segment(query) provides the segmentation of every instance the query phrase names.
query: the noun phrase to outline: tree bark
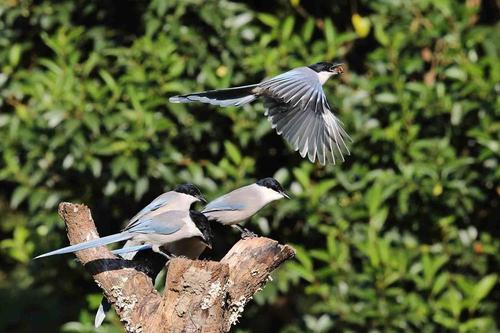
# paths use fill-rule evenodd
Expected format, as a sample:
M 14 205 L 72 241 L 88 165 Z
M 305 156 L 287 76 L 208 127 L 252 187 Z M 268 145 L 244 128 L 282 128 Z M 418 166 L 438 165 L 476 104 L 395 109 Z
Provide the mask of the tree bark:
M 262 237 L 242 239 L 238 241 L 220 262 L 192 260 L 177 258 L 170 261 L 163 296 L 154 289 L 150 268 L 141 261 L 131 261 L 118 258 L 105 247 L 93 248 L 77 252 L 76 256 L 103 291 L 107 298 L 113 305 L 127 332 L 163 332 L 167 333 L 186 332 L 228 332 L 232 325 L 236 324 L 247 303 L 270 279 L 270 273 L 286 260 L 291 258 L 296 254 L 289 245 L 280 245 L 277 241 Z M 99 237 L 89 209 L 84 204 L 60 203 L 59 214 L 66 224 L 70 244 L 76 244 Z

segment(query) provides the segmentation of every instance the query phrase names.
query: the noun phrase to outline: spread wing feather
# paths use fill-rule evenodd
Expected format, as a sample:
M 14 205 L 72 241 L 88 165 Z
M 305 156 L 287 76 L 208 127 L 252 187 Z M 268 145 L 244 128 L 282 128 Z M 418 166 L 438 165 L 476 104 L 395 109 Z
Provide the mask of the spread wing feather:
M 332 112 L 322 88 L 321 84 L 315 72 L 308 68 L 301 67 L 262 82 L 259 86 L 260 93 L 264 98 L 264 105 L 266 109 L 266 115 L 279 135 L 283 136 L 288 143 L 303 157 L 307 156 L 313 162 L 317 160 L 322 164 L 331 163 L 335 164 L 337 158 L 344 161 L 344 154 L 350 154 L 345 141 L 351 139 L 342 127 L 342 123 Z

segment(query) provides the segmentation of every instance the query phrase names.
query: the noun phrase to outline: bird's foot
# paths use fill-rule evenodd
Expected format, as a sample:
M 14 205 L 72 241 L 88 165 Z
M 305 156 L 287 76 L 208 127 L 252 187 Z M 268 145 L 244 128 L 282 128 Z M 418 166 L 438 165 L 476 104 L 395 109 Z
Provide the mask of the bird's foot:
M 254 238 L 259 236 L 255 233 L 245 228 L 244 228 L 241 234 L 241 238 L 243 239 L 250 238 Z

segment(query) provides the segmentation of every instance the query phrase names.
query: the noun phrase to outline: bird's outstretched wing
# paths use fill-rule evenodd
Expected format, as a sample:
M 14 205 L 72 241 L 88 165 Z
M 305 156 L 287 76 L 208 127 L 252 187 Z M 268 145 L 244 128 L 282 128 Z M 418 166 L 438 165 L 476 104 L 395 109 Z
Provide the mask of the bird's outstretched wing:
M 335 164 L 338 159 L 344 160 L 344 154 L 351 154 L 345 142 L 351 139 L 342 127 L 342 123 L 332 112 L 322 88 L 321 84 L 315 72 L 306 67 L 301 67 L 261 82 L 259 94 L 264 97 L 264 105 L 266 109 L 266 115 L 279 135 L 283 136 L 288 143 L 303 157 L 307 156 L 313 163 L 316 159 L 322 164 L 331 163 Z

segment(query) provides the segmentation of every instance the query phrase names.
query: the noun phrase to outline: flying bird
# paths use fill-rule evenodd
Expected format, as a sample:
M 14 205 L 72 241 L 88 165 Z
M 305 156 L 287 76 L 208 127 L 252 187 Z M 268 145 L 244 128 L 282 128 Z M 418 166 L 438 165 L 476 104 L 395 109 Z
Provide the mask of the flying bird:
M 213 200 L 206 205 L 202 212 L 210 221 L 214 221 L 226 225 L 230 225 L 236 228 L 242 233 L 242 237 L 254 237 L 255 234 L 237 224 L 251 217 L 270 202 L 284 198 L 290 198 L 278 181 L 270 177 L 261 179 L 254 183 L 246 186 L 241 187 Z
M 174 103 L 183 103 L 196 102 L 207 103 L 224 107 L 231 106 L 243 106 L 262 96 L 266 111 L 265 114 L 278 134 L 282 136 L 303 158 L 307 155 L 311 162 L 319 161 L 322 165 L 329 163 L 335 164 L 338 159 L 344 161 L 344 154 L 350 155 L 350 153 L 345 141 L 351 139 L 342 126 L 342 122 L 333 114 L 322 87 L 325 82 L 332 76 L 336 76 L 344 72 L 343 63 L 320 62 L 312 65 L 297 68 L 255 84 L 217 90 L 212 90 L 170 97 L 169 102 Z

